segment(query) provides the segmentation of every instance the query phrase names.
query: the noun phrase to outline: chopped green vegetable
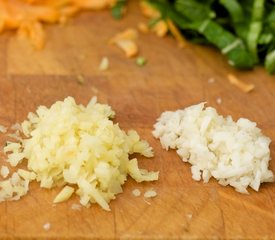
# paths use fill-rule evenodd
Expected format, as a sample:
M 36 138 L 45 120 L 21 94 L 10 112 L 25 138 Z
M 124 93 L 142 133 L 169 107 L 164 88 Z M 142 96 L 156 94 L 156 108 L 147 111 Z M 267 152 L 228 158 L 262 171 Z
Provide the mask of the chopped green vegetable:
M 206 19 L 215 17 L 215 15 L 216 15 L 214 11 L 212 11 L 209 5 L 195 0 L 187 0 L 189 1 L 183 0 L 178 0 L 176 1 L 175 2 L 175 9 L 188 19 L 192 21 L 201 21 Z
M 238 68 L 251 68 L 258 63 L 263 64 L 269 73 L 275 73 L 275 5 L 274 0 L 207 0 L 203 1 L 195 0 L 147 0 L 147 2 L 160 11 L 162 19 L 169 19 L 173 21 L 181 31 L 186 38 L 194 42 L 210 44 L 215 46 L 227 57 L 230 64 Z
M 221 0 L 218 2 L 224 6 L 229 13 L 233 21 L 234 24 L 239 23 L 244 21 L 244 15 L 243 10 L 240 4 L 237 0 Z
M 210 43 L 212 43 L 220 49 L 222 53 L 226 55 L 228 58 L 231 65 L 236 66 L 242 68 L 248 68 L 252 67 L 254 63 L 253 60 L 252 55 L 248 52 L 243 43 L 242 40 L 237 38 L 231 33 L 222 28 L 219 24 L 215 23 L 214 21 L 208 20 L 208 22 L 203 22 L 199 28 L 198 31 L 203 34 Z
M 143 66 L 147 63 L 147 59 L 144 57 L 140 57 L 142 56 L 138 57 L 137 56 L 136 63 L 138 66 Z
M 262 45 L 268 44 L 272 41 L 274 37 L 272 33 L 268 32 L 264 32 L 264 29 L 261 35 L 260 35 L 258 40 L 258 44 L 264 44 Z
M 274 3 L 273 9 L 270 13 L 267 18 L 267 22 L 269 23 L 271 30 L 272 28 L 273 33 L 275 33 L 275 5 Z
M 242 7 L 240 3 L 236 0 L 220 0 L 219 2 L 228 12 L 230 17 L 231 18 L 227 21 L 231 23 L 230 26 L 235 29 L 234 30 L 235 34 L 239 37 L 244 40 L 246 40 L 246 38 L 248 30 L 248 26 L 249 22 L 247 21 L 247 17 L 245 17 L 244 9 Z
M 252 54 L 255 61 L 256 62 L 258 62 L 258 55 L 257 51 L 258 39 L 262 30 L 262 20 L 264 9 L 264 4 L 265 0 L 254 0 L 251 23 L 250 22 L 249 31 L 247 37 L 247 44 L 248 48 Z

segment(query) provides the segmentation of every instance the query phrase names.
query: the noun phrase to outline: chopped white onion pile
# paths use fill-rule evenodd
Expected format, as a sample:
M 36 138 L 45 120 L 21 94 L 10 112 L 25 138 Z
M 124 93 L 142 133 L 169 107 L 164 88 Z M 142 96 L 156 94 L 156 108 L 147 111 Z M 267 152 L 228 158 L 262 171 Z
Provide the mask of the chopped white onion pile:
M 233 186 L 237 192 L 247 193 L 247 187 L 249 186 L 256 191 L 258 191 L 261 183 L 274 181 L 274 176 L 271 170 L 267 169 L 270 159 L 270 154 L 269 145 L 271 140 L 262 134 L 260 129 L 256 127 L 256 123 L 252 122 L 247 119 L 241 118 L 235 123 L 230 116 L 225 118 L 219 115 L 213 107 L 204 107 L 204 103 L 197 104 L 184 109 L 173 112 L 169 111 L 164 112 L 158 120 L 154 127 L 153 135 L 157 138 L 159 138 L 162 145 L 167 151 L 169 148 L 176 149 L 182 160 L 191 163 L 192 178 L 197 181 L 202 180 L 207 183 L 212 176 L 217 179 L 220 184 Z
M 138 168 L 137 158 L 129 159 L 129 155 L 136 153 L 149 157 L 153 156 L 152 149 L 146 141 L 141 140 L 136 131 L 131 130 L 126 133 L 120 129 L 118 124 L 114 124 L 110 119 L 114 117 L 114 113 L 110 106 L 97 103 L 96 98 L 92 98 L 87 106 L 77 105 L 72 97 L 68 97 L 63 101 L 58 101 L 49 108 L 44 106 L 40 106 L 35 113 L 30 113 L 27 120 L 21 124 L 23 133 L 27 138 L 23 139 L 18 143 L 9 143 L 3 150 L 9 155 L 7 160 L 12 166 L 16 166 L 24 160 L 27 161 L 28 172 L 22 170 L 18 172 L 18 178 L 15 183 L 5 182 L 0 183 L 0 200 L 10 199 L 14 197 L 13 186 L 20 187 L 23 182 L 27 186 L 30 180 L 36 179 L 43 188 L 52 188 L 56 186 L 65 186 L 53 201 L 58 202 L 67 200 L 74 192 L 80 196 L 80 203 L 85 206 L 89 206 L 92 203 L 98 203 L 104 210 L 110 210 L 108 203 L 115 198 L 115 195 L 122 192 L 122 186 L 126 180 L 128 174 L 138 182 L 147 181 L 153 181 L 158 179 L 158 172 L 148 172 L 147 170 Z M 5 184 L 9 185 L 9 194 L 1 194 L 7 190 L 4 186 Z M 20 196 L 25 195 L 28 189 L 26 186 L 25 191 L 20 191 Z

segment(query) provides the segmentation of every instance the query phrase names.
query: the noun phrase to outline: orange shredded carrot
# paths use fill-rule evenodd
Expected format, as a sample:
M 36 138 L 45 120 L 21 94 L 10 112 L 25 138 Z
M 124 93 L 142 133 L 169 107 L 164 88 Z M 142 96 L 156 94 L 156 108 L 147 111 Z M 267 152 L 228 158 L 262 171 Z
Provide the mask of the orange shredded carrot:
M 133 41 L 137 39 L 138 35 L 138 33 L 136 29 L 132 28 L 129 28 L 125 30 L 124 31 L 117 34 L 112 38 L 110 39 L 110 43 L 114 43 L 119 40 L 129 40 Z
M 237 78 L 237 77 L 232 74 L 228 74 L 227 77 L 229 81 L 232 85 L 234 85 L 240 89 L 242 90 L 242 91 L 247 93 L 251 91 L 255 88 L 254 84 L 250 84 L 243 82 Z
M 158 37 L 163 37 L 167 34 L 168 30 L 168 28 L 167 23 L 163 20 L 158 21 L 154 26 L 153 25 L 152 31 L 155 32 Z
M 159 11 L 154 8 L 148 3 L 145 1 L 140 1 L 140 8 L 143 15 L 149 18 L 157 19 L 161 17 L 161 15 Z
M 121 49 L 125 52 L 126 56 L 130 58 L 136 56 L 138 52 L 138 47 L 135 42 L 136 38 L 137 40 L 138 34 L 137 30 L 133 29 L 134 28 L 129 28 L 124 31 L 117 34 L 112 38 L 109 40 L 110 44 L 115 44 Z
M 42 23 L 52 23 L 65 22 L 66 20 L 82 10 L 97 10 L 113 6 L 117 0 L 0 0 L 0 33 L 5 30 L 16 29 L 18 30 L 19 36 L 24 36 L 28 37 L 31 41 L 35 48 L 42 48 L 45 42 L 45 35 L 43 29 Z
M 24 37 L 30 39 L 35 49 L 41 49 L 44 47 L 45 41 L 45 34 L 41 23 L 36 21 L 28 21 L 30 22 L 24 21 L 26 22 L 22 23 L 18 31 L 18 35 L 21 37 Z
M 167 19 L 167 21 L 168 29 L 169 29 L 171 33 L 175 38 L 178 42 L 178 46 L 181 48 L 185 47 L 187 43 L 185 39 L 180 32 L 180 31 L 174 23 L 169 19 Z
M 142 22 L 138 23 L 137 27 L 140 32 L 144 33 L 148 33 L 149 32 L 149 28 L 147 24 Z

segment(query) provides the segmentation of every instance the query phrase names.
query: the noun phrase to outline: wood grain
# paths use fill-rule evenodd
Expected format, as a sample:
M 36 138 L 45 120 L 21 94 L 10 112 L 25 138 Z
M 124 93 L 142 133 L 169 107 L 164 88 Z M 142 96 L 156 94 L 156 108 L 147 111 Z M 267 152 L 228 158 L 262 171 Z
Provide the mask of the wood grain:
M 142 68 L 136 65 L 134 59 L 127 59 L 120 50 L 107 44 L 111 36 L 128 27 L 136 27 L 138 22 L 146 20 L 140 15 L 134 0 L 130 3 L 129 15 L 121 21 L 114 21 L 108 11 L 81 14 L 64 26 L 46 26 L 47 44 L 43 51 L 34 51 L 29 43 L 15 38 L 11 32 L 0 35 L 0 124 L 9 125 L 23 121 L 29 112 L 35 110 L 38 105 L 49 105 L 70 95 L 74 97 L 78 103 L 86 104 L 93 95 L 97 95 L 100 102 L 110 104 L 117 114 L 115 119 L 123 129 L 136 129 L 143 138 L 149 141 L 154 149 L 155 157 L 151 159 L 139 158 L 140 166 L 160 171 L 160 178 L 158 182 L 137 184 L 130 178 L 124 186 L 124 192 L 111 202 L 111 212 L 106 212 L 96 205 L 76 211 L 71 209 L 72 204 L 78 202 L 78 198 L 74 197 L 65 203 L 53 205 L 52 201 L 58 189 L 50 190 L 40 189 L 36 183 L 31 184 L 30 193 L 19 201 L 0 203 L 0 239 L 82 239 L 86 238 L 107 239 L 171 239 L 210 238 L 275 239 L 275 184 L 263 184 L 258 193 L 251 190 L 249 195 L 241 195 L 229 187 L 221 187 L 214 179 L 207 184 L 191 180 L 190 165 L 182 162 L 174 151 L 164 151 L 158 141 L 152 137 L 151 131 L 157 117 L 165 110 L 174 110 L 204 101 L 216 108 L 220 114 L 233 116 L 235 120 L 242 116 L 257 122 L 259 127 L 274 141 L 270 146 L 272 159 L 270 167 L 275 173 L 275 77 L 267 74 L 260 66 L 251 71 L 238 71 L 228 65 L 226 59 L 214 49 L 189 44 L 185 49 L 178 49 L 175 41 L 169 37 L 161 39 L 152 34 L 140 35 L 138 39 L 140 54 L 148 59 L 148 64 Z M 241 80 L 255 84 L 255 91 L 245 94 L 229 83 L 226 77 L 227 73 L 233 73 Z M 158 197 L 146 201 L 143 197 L 133 197 L 132 190 L 136 188 L 145 191 L 152 188 L 156 189 Z M 106 55 L 110 61 L 110 70 L 101 73 L 98 68 L 100 61 Z M 85 81 L 82 86 L 76 81 L 79 74 L 84 76 Z M 45 231 L 43 225 L 48 222 L 52 225 L 49 231 Z M 5 137 L 1 134 L 0 143 L 4 145 Z M 210 78 L 216 79 L 213 83 L 208 83 Z M 222 100 L 221 104 L 216 103 L 218 98 Z M 0 155 L 3 164 L 4 156 Z

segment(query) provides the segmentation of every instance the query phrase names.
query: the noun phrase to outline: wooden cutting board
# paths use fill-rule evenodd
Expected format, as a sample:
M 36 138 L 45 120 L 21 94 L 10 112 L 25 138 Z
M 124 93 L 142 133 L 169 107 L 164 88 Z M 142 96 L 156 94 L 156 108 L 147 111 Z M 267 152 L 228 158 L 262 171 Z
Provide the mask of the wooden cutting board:
M 155 155 L 152 159 L 139 158 L 140 166 L 160 171 L 160 178 L 158 182 L 138 184 L 130 178 L 124 186 L 124 192 L 111 202 L 111 212 L 106 212 L 96 205 L 76 211 L 71 209 L 72 203 L 78 203 L 78 198 L 74 197 L 67 202 L 53 205 L 52 201 L 59 189 L 50 190 L 40 189 L 36 183 L 31 184 L 30 193 L 19 201 L 0 203 L 0 238 L 35 239 L 43 238 L 56 239 L 77 239 L 88 238 L 104 239 L 119 238 L 124 239 L 231 238 L 254 239 L 265 238 L 275 238 L 275 184 L 263 184 L 258 192 L 249 189 L 250 195 L 243 195 L 234 191 L 231 187 L 222 187 L 213 179 L 208 184 L 192 181 L 190 171 L 190 165 L 182 162 L 175 152 L 163 150 L 158 140 L 154 139 L 151 132 L 157 117 L 165 110 L 174 110 L 204 101 L 216 108 L 220 114 L 233 116 L 235 120 L 242 116 L 257 122 L 259 127 L 274 141 L 270 147 L 272 160 L 269 166 L 275 173 L 275 76 L 269 76 L 260 66 L 252 71 L 237 71 L 229 66 L 225 58 L 213 49 L 189 44 L 185 49 L 179 49 L 174 39 L 167 37 L 161 39 L 152 34 L 139 34 L 140 55 L 148 58 L 148 65 L 141 67 L 137 66 L 134 59 L 127 59 L 120 50 L 107 44 L 109 39 L 115 34 L 129 27 L 136 27 L 138 23 L 147 21 L 140 14 L 135 3 L 131 3 L 128 16 L 121 21 L 114 21 L 108 11 L 81 14 L 64 26 L 46 26 L 47 42 L 45 49 L 41 51 L 34 51 L 29 43 L 16 38 L 12 32 L 0 35 L 0 124 L 9 125 L 23 121 L 29 112 L 35 110 L 38 105 L 49 105 L 70 95 L 74 97 L 78 103 L 86 104 L 92 96 L 97 95 L 100 102 L 110 104 L 116 112 L 115 120 L 124 129 L 136 129 L 142 137 L 148 141 L 154 149 Z M 225 76 L 231 72 L 244 82 L 255 84 L 255 89 L 248 95 L 229 83 Z M 138 188 L 143 193 L 153 187 L 159 195 L 155 198 L 146 200 L 142 197 L 133 197 L 132 190 Z M 104 56 L 109 57 L 110 69 L 101 73 L 97 67 Z M 78 75 L 82 75 L 86 81 L 82 85 L 77 82 Z M 42 228 L 47 223 L 51 224 L 49 231 Z M 3 145 L 6 138 L 1 134 L 0 140 Z M 221 99 L 220 105 L 216 99 Z M 2 154 L 1 161 L 5 161 Z M 208 81 L 212 78 L 214 82 Z

